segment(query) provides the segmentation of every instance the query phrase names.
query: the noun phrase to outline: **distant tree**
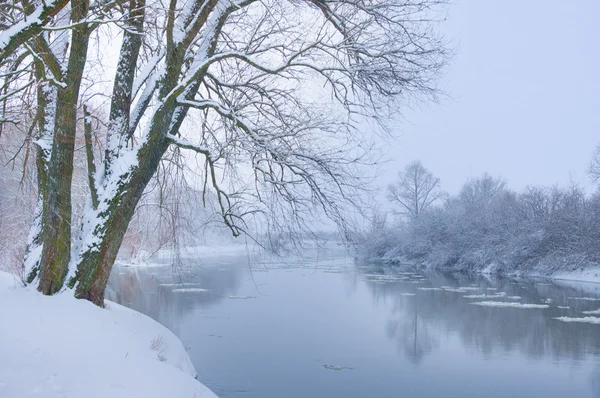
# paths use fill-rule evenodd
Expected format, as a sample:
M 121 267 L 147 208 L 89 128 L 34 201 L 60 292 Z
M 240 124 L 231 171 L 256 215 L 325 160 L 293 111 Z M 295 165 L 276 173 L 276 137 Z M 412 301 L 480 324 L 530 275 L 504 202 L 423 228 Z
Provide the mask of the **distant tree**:
M 460 200 L 466 204 L 489 204 L 492 200 L 496 198 L 506 191 L 506 183 L 503 179 L 490 176 L 489 174 L 485 173 L 485 174 L 477 178 L 469 180 L 462 188 L 459 195 Z
M 399 173 L 399 178 L 397 182 L 388 186 L 388 196 L 389 200 L 400 205 L 401 209 L 400 213 L 413 218 L 417 217 L 429 208 L 437 201 L 443 198 L 445 194 L 440 190 L 440 180 L 436 177 L 423 166 L 420 161 L 415 161 L 406 166 L 404 171 Z
M 597 183 L 600 179 L 600 144 L 598 144 L 595 149 L 589 168 L 589 172 L 593 182 Z

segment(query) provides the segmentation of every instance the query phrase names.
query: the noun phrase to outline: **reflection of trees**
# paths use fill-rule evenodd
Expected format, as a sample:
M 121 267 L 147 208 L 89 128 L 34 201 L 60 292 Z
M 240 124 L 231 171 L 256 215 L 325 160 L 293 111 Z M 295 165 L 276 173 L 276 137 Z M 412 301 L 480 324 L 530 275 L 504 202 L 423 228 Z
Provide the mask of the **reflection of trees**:
M 404 354 L 413 364 L 418 365 L 426 355 L 433 351 L 433 350 L 439 344 L 434 335 L 429 331 L 429 325 L 419 318 L 418 309 L 411 318 L 408 314 L 399 318 L 389 319 L 387 326 L 387 336 L 399 342 L 398 347 Z
M 593 390 L 595 397 L 600 397 L 600 366 L 597 365 L 594 371 L 591 373 L 590 378 L 590 383 L 592 387 L 592 392 Z
M 428 284 L 412 284 L 399 281 L 383 284 L 368 280 L 366 283 L 376 303 L 385 305 L 391 311 L 387 327 L 387 336 L 397 341 L 405 355 L 414 363 L 418 363 L 426 355 L 436 348 L 439 337 L 452 333 L 457 335 L 465 346 L 474 349 L 488 357 L 496 352 L 518 352 L 530 358 L 544 357 L 582 359 L 600 348 L 600 336 L 597 325 L 565 323 L 552 318 L 562 316 L 582 316 L 580 311 L 598 308 L 599 302 L 569 300 L 568 297 L 581 296 L 575 289 L 550 285 L 541 285 L 535 281 L 514 281 L 502 279 L 492 279 L 471 275 L 435 273 L 428 275 Z M 523 309 L 483 307 L 469 304 L 475 300 L 462 297 L 464 295 L 484 292 L 461 293 L 442 291 L 424 291 L 417 288 L 427 286 L 443 286 L 462 287 L 472 285 L 497 288 L 486 293 L 504 292 L 509 296 L 522 296 L 521 303 L 540 303 L 549 297 L 552 301 L 549 309 Z M 401 296 L 401 292 L 411 292 L 417 295 L 412 297 Z M 570 309 L 558 309 L 557 305 L 569 305 Z M 413 337 L 416 329 L 418 338 Z
M 205 264 L 204 268 L 197 268 L 190 272 L 175 272 L 169 267 L 151 268 L 147 267 L 125 268 L 119 267 L 112 273 L 107 291 L 107 298 L 145 314 L 158 321 L 169 328 L 173 326 L 173 320 L 198 308 L 205 308 L 236 292 L 241 282 L 241 269 L 233 264 Z M 173 292 L 178 288 L 200 288 L 208 290 L 201 292 Z M 172 286 L 176 283 L 181 286 Z

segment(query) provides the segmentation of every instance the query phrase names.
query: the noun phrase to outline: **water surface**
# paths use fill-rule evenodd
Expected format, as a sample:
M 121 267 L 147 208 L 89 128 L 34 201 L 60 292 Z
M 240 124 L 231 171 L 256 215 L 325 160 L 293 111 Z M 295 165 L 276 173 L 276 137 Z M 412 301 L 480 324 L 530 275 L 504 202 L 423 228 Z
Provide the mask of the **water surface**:
M 479 397 L 600 397 L 600 325 L 585 323 L 567 323 L 554 318 L 596 316 L 582 313 L 600 309 L 599 285 L 533 280 L 511 280 L 374 267 L 358 267 L 338 248 L 317 252 L 308 252 L 304 259 L 291 258 L 266 261 L 240 254 L 196 259 L 190 256 L 186 270 L 173 271 L 170 267 L 141 269 L 118 267 L 113 273 L 110 290 L 113 299 L 147 314 L 167 326 L 178 335 L 189 352 L 200 380 L 221 397 L 274 398 L 297 397 Z M 534 304 L 538 308 L 490 307 L 474 303 L 488 302 Z

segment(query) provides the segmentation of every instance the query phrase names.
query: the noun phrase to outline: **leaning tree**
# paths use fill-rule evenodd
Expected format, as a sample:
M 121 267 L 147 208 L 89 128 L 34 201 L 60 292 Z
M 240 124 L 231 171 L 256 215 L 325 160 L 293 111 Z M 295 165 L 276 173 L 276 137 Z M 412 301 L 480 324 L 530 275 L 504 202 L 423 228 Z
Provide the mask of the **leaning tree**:
M 343 221 L 345 208 L 355 202 L 362 184 L 357 166 L 368 161 L 368 135 L 363 131 L 366 117 L 380 121 L 398 106 L 398 101 L 419 94 L 434 94 L 436 75 L 447 59 L 443 43 L 435 32 L 435 24 L 443 18 L 442 0 L 12 0 L 0 4 L 0 64 L 2 123 L 23 123 L 19 116 L 19 101 L 34 106 L 27 139 L 37 147 L 38 204 L 25 256 L 25 279 L 47 295 L 73 288 L 75 296 L 103 305 L 104 289 L 128 225 L 144 190 L 167 153 L 186 150 L 188 162 L 195 162 L 199 186 L 207 194 L 197 200 L 213 200 L 225 225 L 237 236 L 248 232 L 248 224 L 257 219 L 268 221 L 267 227 L 284 223 L 302 223 L 304 213 L 320 212 L 337 221 Z M 73 225 L 71 194 L 76 138 L 82 135 L 85 143 L 89 178 L 89 197 L 79 225 Z M 101 119 L 107 135 L 99 152 L 91 119 Z

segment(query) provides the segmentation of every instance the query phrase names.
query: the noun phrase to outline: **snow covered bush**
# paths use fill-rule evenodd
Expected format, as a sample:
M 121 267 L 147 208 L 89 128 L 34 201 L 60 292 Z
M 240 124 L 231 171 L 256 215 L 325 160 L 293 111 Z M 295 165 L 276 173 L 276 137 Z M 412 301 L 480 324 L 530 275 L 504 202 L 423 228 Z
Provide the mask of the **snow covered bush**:
M 530 187 L 520 194 L 509 190 L 503 180 L 484 175 L 466 183 L 458 195 L 449 198 L 441 205 L 428 209 L 415 217 L 404 218 L 397 226 L 370 232 L 370 239 L 359 247 L 359 257 L 372 262 L 396 263 L 409 262 L 431 267 L 468 271 L 481 271 L 502 273 L 521 272 L 552 272 L 600 264 L 600 193 L 588 196 L 576 185 L 563 189 L 555 187 Z

